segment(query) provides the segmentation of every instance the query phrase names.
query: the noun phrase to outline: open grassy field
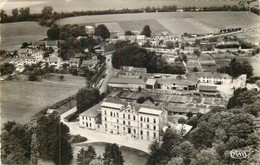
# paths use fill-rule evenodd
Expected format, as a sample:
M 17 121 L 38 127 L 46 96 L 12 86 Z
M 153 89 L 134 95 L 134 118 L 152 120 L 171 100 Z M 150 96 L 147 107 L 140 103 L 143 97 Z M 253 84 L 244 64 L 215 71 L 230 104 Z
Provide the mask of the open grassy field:
M 53 104 L 74 94 L 81 88 L 85 85 L 85 78 L 81 77 L 77 77 L 70 75 L 64 75 L 65 77 L 63 81 L 59 80 L 58 76 L 55 76 L 47 80 L 43 80 L 40 82 L 18 81 L 6 81 L 0 82 L 1 90 L 0 103 L 1 101 L 1 124 L 9 120 L 13 120 L 20 123 L 24 123 L 28 121 L 31 117 L 44 108 Z
M 14 23 L 0 24 L 1 39 L 2 41 L 0 45 L 0 49 L 11 50 L 19 48 L 22 43 L 24 42 L 28 42 L 37 41 L 47 36 L 47 32 L 48 28 L 47 27 L 43 27 L 39 25 L 35 22 L 16 22 L 18 23 Z
M 126 14 L 109 15 L 95 16 L 85 16 L 66 18 L 57 21 L 57 23 L 62 25 L 69 24 L 79 24 L 102 23 L 111 23 L 115 24 L 118 23 L 120 27 L 117 25 L 112 28 L 113 31 L 128 30 L 142 30 L 143 25 L 148 24 L 152 28 L 152 32 L 156 33 L 157 32 L 168 31 L 173 34 L 194 33 L 198 33 L 202 34 L 214 32 L 214 31 L 218 32 L 219 29 L 234 27 L 260 27 L 260 17 L 250 12 L 167 12 L 165 13 L 148 13 Z
M 38 12 L 37 13 L 41 12 L 42 8 L 45 6 L 52 6 L 55 11 L 69 12 L 73 11 L 90 10 L 103 10 L 108 9 L 139 8 L 148 6 L 155 7 L 167 5 L 177 5 L 178 7 L 197 6 L 202 6 L 200 7 L 209 6 L 214 6 L 233 5 L 237 4 L 240 0 L 217 0 L 219 1 L 213 0 L 2 0 L 0 4 L 0 8 L 2 8 L 6 10 L 8 14 L 11 13 L 12 8 L 30 7 L 32 13 Z

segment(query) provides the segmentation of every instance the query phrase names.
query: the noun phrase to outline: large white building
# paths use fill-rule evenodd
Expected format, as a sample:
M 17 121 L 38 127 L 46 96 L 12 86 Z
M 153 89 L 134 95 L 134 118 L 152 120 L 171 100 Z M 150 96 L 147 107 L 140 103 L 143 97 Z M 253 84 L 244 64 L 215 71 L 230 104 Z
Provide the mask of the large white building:
M 201 83 L 207 83 L 212 84 L 216 83 L 225 84 L 231 84 L 233 80 L 232 81 L 232 77 L 227 74 L 221 73 L 204 72 L 194 72 L 194 74 L 198 77 L 198 81 Z
M 153 140 L 157 139 L 159 140 L 162 135 L 162 128 L 166 126 L 167 120 L 167 111 L 160 107 L 152 105 L 145 104 L 145 103 L 141 104 L 127 103 L 120 100 L 115 99 L 111 98 L 108 98 L 101 103 L 80 114 L 79 121 L 80 119 L 80 127 L 86 128 L 108 133 L 122 135 L 129 135 L 134 138 L 152 141 Z

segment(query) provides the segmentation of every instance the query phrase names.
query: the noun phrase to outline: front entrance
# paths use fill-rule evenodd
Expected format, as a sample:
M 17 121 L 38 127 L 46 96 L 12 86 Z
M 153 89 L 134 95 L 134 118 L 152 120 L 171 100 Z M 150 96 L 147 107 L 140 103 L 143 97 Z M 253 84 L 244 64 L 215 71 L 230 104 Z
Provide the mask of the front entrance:
M 131 128 L 128 128 L 128 134 L 131 134 Z

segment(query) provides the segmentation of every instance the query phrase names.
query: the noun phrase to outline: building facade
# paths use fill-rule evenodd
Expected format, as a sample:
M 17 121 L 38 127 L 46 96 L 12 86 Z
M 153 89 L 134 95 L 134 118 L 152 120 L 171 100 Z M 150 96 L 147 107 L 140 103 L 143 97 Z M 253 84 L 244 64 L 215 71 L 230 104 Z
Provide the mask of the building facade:
M 159 140 L 162 135 L 162 128 L 166 125 L 167 121 L 167 111 L 160 107 L 144 105 L 140 104 L 128 103 L 118 100 L 110 98 L 102 102 L 99 107 L 96 107 L 94 115 L 93 114 L 93 109 L 88 110 L 82 113 L 79 118 L 80 120 L 80 127 L 82 127 L 108 133 L 120 135 L 129 135 L 134 138 L 139 139 L 151 141 L 156 139 Z M 94 127 L 94 123 L 96 123 Z

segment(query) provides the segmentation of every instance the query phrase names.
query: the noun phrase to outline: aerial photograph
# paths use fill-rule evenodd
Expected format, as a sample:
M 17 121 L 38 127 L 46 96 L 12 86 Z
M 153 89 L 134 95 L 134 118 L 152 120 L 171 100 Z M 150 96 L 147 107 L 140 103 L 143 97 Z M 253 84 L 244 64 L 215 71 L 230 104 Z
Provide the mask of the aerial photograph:
M 0 113 L 1 117 L 0 142 L 0 164 L 7 165 L 260 165 L 260 0 L 0 0 Z

